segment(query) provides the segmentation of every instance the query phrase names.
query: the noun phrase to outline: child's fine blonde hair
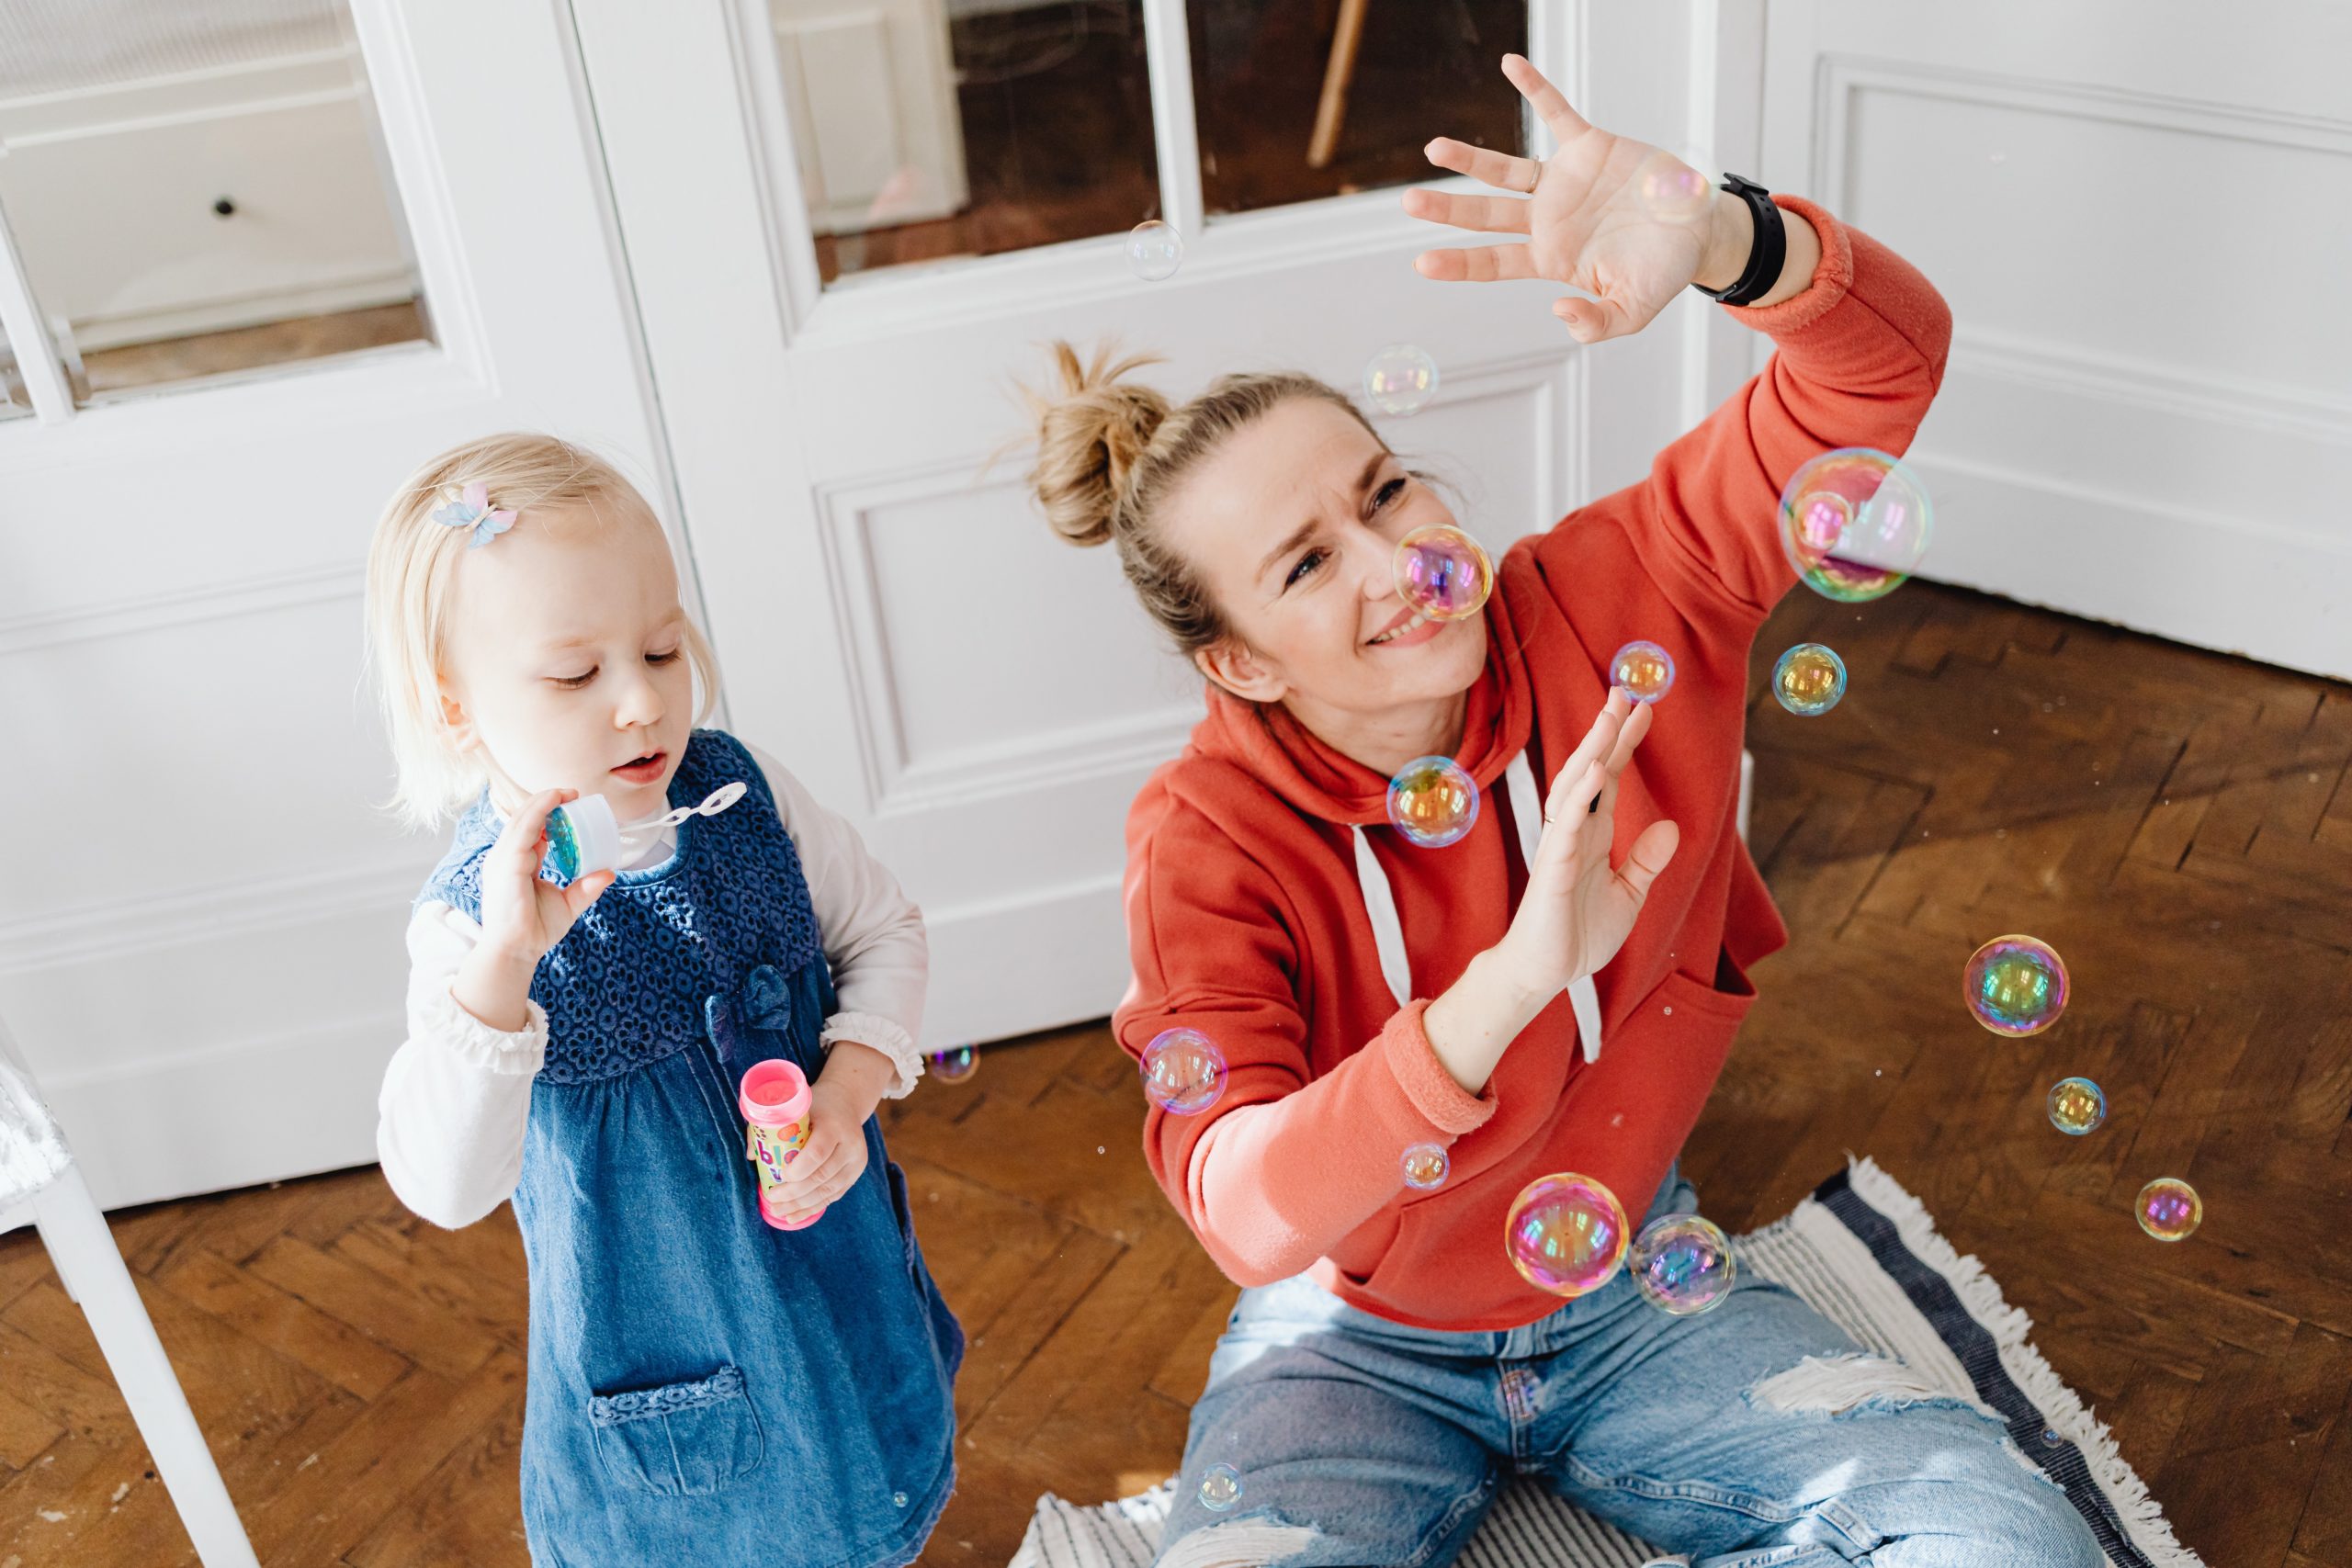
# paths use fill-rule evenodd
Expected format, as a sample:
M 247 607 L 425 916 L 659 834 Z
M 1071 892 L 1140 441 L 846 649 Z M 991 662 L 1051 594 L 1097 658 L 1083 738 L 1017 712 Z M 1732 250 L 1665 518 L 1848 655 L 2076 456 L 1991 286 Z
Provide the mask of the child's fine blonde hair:
M 483 764 L 460 750 L 443 716 L 440 693 L 456 567 L 474 531 L 433 522 L 432 513 L 475 482 L 486 486 L 492 507 L 517 513 L 516 526 L 536 525 L 535 511 L 584 508 L 608 523 L 638 522 L 659 530 L 660 524 L 640 492 L 612 464 L 586 450 L 548 434 L 512 433 L 482 437 L 456 446 L 424 464 L 397 490 L 377 524 L 369 553 L 365 606 L 368 657 L 395 761 L 396 788 L 385 805 L 409 829 L 432 829 L 463 813 L 488 780 Z M 715 705 L 718 682 L 715 655 L 699 629 L 688 619 L 683 640 L 697 689 L 695 725 L 700 727 Z

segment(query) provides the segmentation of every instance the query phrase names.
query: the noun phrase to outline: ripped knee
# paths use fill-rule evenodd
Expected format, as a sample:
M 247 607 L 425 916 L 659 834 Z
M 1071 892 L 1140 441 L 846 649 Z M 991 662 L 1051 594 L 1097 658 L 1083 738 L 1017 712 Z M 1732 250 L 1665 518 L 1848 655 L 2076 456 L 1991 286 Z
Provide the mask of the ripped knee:
M 1304 1550 L 1318 1538 L 1312 1527 L 1289 1525 L 1269 1517 L 1247 1517 L 1220 1521 L 1186 1533 L 1155 1560 L 1155 1568 L 1263 1568 Z
M 1866 1353 L 1849 1353 L 1827 1357 L 1808 1357 L 1794 1367 L 1764 1379 L 1747 1391 L 1746 1400 L 1756 1408 L 1784 1413 L 1843 1416 L 1859 1412 L 1894 1410 L 1915 1405 L 1938 1405 L 1972 1409 L 1998 1420 L 1997 1415 L 1976 1399 L 1956 1394 L 1930 1382 L 1901 1361 Z

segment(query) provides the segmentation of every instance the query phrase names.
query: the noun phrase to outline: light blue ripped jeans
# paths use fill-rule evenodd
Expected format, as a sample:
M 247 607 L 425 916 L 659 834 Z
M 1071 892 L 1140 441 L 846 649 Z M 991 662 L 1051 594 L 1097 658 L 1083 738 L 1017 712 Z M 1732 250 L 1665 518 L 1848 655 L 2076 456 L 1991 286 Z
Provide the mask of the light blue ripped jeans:
M 1759 1387 L 1808 1359 L 1858 1354 L 1844 1332 L 1782 1287 L 1747 1278 L 1712 1312 L 1678 1319 L 1646 1304 L 1623 1271 L 1609 1285 L 1521 1329 L 1450 1333 L 1400 1325 L 1349 1306 L 1305 1277 L 1244 1292 L 1212 1359 L 1209 1385 L 1193 1410 L 1188 1450 L 1158 1561 L 1165 1568 L 1233 1562 L 1441 1568 L 1453 1561 L 1510 1473 L 1537 1476 L 1585 1510 L 1703 1568 L 2099 1568 L 2097 1540 L 2061 1490 L 2009 1451 L 2000 1424 L 1962 1403 L 1922 1396 L 1894 1362 L 1813 1367 L 1776 1386 Z M 1198 1497 L 1203 1473 L 1220 1462 L 1240 1472 L 1243 1495 L 1227 1513 L 1210 1512 Z M 1695 1212 L 1696 1192 L 1670 1172 L 1649 1213 Z

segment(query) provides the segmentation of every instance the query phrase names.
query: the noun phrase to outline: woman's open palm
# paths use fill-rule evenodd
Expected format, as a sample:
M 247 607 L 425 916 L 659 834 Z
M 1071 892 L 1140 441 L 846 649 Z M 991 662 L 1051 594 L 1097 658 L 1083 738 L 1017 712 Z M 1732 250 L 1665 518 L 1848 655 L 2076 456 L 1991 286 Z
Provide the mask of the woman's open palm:
M 1436 280 L 1485 282 L 1540 277 L 1588 291 L 1595 299 L 1562 299 L 1553 308 L 1579 341 L 1589 344 L 1638 332 L 1699 275 L 1709 235 L 1711 200 L 1691 201 L 1688 217 L 1658 209 L 1655 182 L 1692 182 L 1691 171 L 1657 148 L 1592 127 L 1529 61 L 1514 53 L 1504 58 L 1502 71 L 1554 134 L 1558 150 L 1540 163 L 1440 137 L 1426 148 L 1430 163 L 1516 196 L 1460 195 L 1426 189 L 1407 191 L 1403 204 L 1410 215 L 1472 231 L 1526 235 L 1525 242 L 1426 251 L 1415 264 L 1421 275 Z

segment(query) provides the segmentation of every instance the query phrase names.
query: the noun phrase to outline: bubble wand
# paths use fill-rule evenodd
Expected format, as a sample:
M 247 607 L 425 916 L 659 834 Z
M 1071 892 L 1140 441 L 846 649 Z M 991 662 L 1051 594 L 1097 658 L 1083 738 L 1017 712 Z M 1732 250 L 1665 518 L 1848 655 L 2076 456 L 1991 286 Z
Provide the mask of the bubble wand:
M 548 863 L 569 881 L 600 871 L 616 871 L 623 863 L 624 843 L 672 828 L 695 816 L 716 816 L 740 801 L 749 787 L 741 780 L 723 784 L 697 805 L 676 807 L 660 815 L 623 824 L 616 821 L 609 799 L 600 795 L 585 795 L 551 811 L 548 818 Z

